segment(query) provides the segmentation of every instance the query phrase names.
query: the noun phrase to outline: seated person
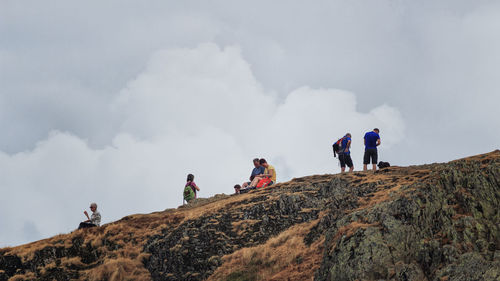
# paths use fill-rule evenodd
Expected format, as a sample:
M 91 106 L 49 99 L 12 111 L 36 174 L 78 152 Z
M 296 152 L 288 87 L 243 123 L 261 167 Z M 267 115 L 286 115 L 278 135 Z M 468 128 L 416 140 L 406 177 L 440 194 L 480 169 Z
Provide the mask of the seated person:
M 239 191 L 242 189 L 247 189 L 255 177 L 264 173 L 265 169 L 260 163 L 258 158 L 254 158 L 256 159 L 253 159 L 254 168 L 251 173 L 250 180 L 249 182 L 246 182 L 242 184 L 242 186 L 238 185 L 234 186 L 236 195 L 237 194 L 241 192 Z M 239 188 L 236 187 L 238 186 Z
M 276 173 L 275 169 L 272 165 L 268 164 L 266 160 L 263 158 L 259 160 L 260 165 L 264 167 L 265 169 L 264 173 L 260 175 L 255 176 L 250 185 L 249 188 L 254 188 L 258 186 L 259 181 L 260 181 L 265 178 L 269 178 L 271 181 L 266 186 L 272 185 L 272 184 L 276 183 Z
M 260 163 L 259 159 L 258 158 L 254 158 L 256 159 L 253 159 L 254 169 L 253 169 L 250 177 L 250 181 L 248 182 L 243 183 L 242 188 L 247 188 L 255 177 L 264 173 L 265 169 Z
M 92 212 L 92 214 L 90 218 L 86 210 L 85 209 L 84 213 L 87 218 L 87 220 L 83 222 L 81 222 L 78 228 L 78 229 L 87 228 L 91 227 L 100 226 L 101 219 L 101 215 L 97 210 L 97 204 L 95 203 L 91 203 L 90 208 Z
M 235 191 L 235 194 L 239 194 L 241 189 L 241 186 L 238 184 L 237 183 L 234 187 Z

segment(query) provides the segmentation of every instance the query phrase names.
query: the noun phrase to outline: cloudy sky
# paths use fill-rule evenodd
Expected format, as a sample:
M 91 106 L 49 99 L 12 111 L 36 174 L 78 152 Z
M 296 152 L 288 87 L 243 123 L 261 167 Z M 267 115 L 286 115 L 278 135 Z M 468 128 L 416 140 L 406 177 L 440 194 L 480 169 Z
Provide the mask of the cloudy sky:
M 71 231 L 84 219 L 83 211 L 94 201 L 98 203 L 105 224 L 132 213 L 148 213 L 182 205 L 182 191 L 187 173 L 192 173 L 201 189 L 200 198 L 233 191 L 232 186 L 248 178 L 254 157 L 263 157 L 276 167 L 279 182 L 310 174 L 338 173 L 340 169 L 331 152 L 331 143 L 349 131 L 353 136 L 352 154 L 356 171 L 361 169 L 363 134 L 377 126 L 381 131 L 380 159 L 395 165 L 408 165 L 446 161 L 499 149 L 500 58 L 500 2 L 480 0 L 418 1 L 405 0 L 357 1 L 338 0 L 312 1 L 134 1 L 0 0 L 0 247 L 16 245 Z

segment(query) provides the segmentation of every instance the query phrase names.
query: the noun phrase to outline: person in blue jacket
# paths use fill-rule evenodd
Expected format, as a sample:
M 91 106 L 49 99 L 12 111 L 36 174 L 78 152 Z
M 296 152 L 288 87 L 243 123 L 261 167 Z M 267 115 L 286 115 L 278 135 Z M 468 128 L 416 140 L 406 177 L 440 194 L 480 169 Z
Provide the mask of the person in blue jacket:
M 349 172 L 353 172 L 354 168 L 352 160 L 350 153 L 351 141 L 351 135 L 352 134 L 348 133 L 342 138 L 341 147 L 339 151 L 339 159 L 341 167 L 341 173 L 345 172 L 345 170 L 346 164 L 349 168 Z
M 376 171 L 377 167 L 376 165 L 378 160 L 378 157 L 377 146 L 379 146 L 381 142 L 380 138 L 379 133 L 380 132 L 378 128 L 373 129 L 373 131 L 367 132 L 364 136 L 365 151 L 363 161 L 363 170 L 365 171 L 367 170 L 367 166 L 370 162 L 371 159 L 372 167 L 373 171 Z

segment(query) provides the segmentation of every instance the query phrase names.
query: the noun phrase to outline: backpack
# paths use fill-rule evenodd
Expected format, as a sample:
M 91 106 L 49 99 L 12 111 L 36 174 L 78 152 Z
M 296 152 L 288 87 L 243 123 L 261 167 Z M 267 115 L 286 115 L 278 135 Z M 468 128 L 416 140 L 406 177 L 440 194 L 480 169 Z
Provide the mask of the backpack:
M 333 149 L 334 156 L 335 158 L 337 153 L 338 154 L 342 146 L 342 141 L 343 141 L 345 137 L 343 137 L 338 140 L 332 145 Z
M 195 194 L 193 190 L 190 185 L 189 185 L 184 188 L 183 196 L 185 201 L 186 200 L 188 202 L 193 199 L 195 198 Z
M 377 166 L 379 167 L 379 169 L 390 167 L 390 163 L 388 162 L 386 162 L 380 161 Z
M 266 177 L 266 178 L 261 179 L 257 184 L 256 187 L 258 188 L 262 188 L 267 186 L 271 183 L 271 179 L 270 179 Z

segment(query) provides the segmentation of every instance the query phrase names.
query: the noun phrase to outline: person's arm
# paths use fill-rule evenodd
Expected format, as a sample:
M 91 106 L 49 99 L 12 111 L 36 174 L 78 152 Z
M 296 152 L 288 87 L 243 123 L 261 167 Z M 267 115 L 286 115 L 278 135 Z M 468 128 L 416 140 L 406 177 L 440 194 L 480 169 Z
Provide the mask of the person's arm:
M 257 179 L 259 180 L 263 178 L 264 176 L 264 174 L 258 174 L 260 175 L 256 175 L 254 178 L 254 180 Z
M 347 152 L 348 152 L 351 144 L 351 140 L 349 139 L 346 145 L 346 147 L 344 151 Z
M 265 169 L 266 168 L 262 169 L 259 171 L 258 170 L 257 174 L 253 177 L 256 178 L 260 179 L 264 177 Z
M 377 138 L 376 146 L 379 146 L 381 143 L 380 137 L 378 140 Z
M 200 189 L 194 182 L 192 183 L 196 190 L 199 191 L 200 191 Z
M 87 218 L 86 222 L 89 222 L 90 220 L 90 218 L 87 211 L 85 209 L 84 213 Z

